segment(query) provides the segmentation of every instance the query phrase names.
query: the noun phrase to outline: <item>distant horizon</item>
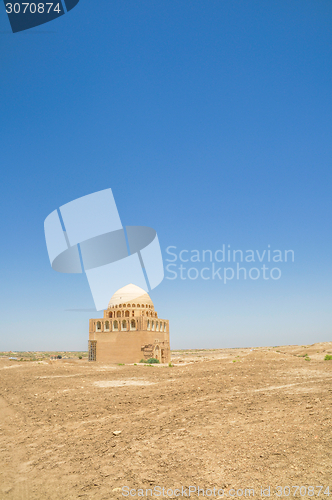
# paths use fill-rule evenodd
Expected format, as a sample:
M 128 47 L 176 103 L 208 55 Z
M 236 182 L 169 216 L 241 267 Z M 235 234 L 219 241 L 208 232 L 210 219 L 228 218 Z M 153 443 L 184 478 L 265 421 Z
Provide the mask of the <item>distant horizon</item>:
M 327 344 L 332 343 L 332 341 L 328 341 L 326 342 L 317 342 L 313 344 L 304 345 L 298 344 L 289 344 L 277 345 L 247 346 L 235 347 L 207 348 L 185 349 L 187 348 L 179 349 L 171 349 L 171 353 L 173 351 L 205 351 L 203 350 L 210 351 L 214 351 L 226 349 L 246 349 L 267 348 L 290 347 L 301 347 L 305 348 L 307 347 L 311 347 L 317 344 Z M 13 351 L 0 351 L 0 354 L 7 353 L 17 354 L 28 353 L 84 353 L 88 353 L 88 350 L 64 350 L 58 349 L 60 350 L 42 351 L 37 350 L 17 351 L 19 350 Z

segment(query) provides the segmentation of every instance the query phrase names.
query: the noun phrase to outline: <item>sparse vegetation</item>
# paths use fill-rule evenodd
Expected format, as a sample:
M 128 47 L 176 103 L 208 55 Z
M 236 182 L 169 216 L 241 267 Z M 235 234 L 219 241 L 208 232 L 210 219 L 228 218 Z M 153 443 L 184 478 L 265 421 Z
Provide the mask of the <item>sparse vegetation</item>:
M 148 365 L 149 364 L 161 363 L 160 362 L 158 359 L 154 358 L 149 358 L 147 361 Z
M 172 367 L 175 366 L 171 364 L 173 363 L 169 362 L 168 365 L 170 367 Z
M 306 361 L 310 361 L 312 359 L 308 356 L 306 356 L 305 359 Z
M 332 360 L 332 355 L 326 354 L 324 358 L 324 360 Z
M 118 363 L 118 366 L 124 366 L 126 364 L 122 363 Z
M 161 362 L 158 359 L 154 358 L 149 358 L 148 360 L 142 359 L 141 358 L 140 363 L 152 364 L 159 363 Z

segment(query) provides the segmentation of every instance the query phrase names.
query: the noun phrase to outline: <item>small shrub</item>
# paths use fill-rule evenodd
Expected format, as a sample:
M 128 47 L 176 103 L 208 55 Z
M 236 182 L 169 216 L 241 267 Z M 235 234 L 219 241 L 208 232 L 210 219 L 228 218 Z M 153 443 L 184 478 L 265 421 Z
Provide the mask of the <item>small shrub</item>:
M 79 359 L 82 359 L 82 356 L 79 356 Z
M 147 363 L 151 364 L 160 363 L 158 359 L 154 358 L 149 358 L 147 361 Z
M 324 360 L 332 360 L 332 355 L 326 354 L 324 358 Z
M 62 357 L 63 356 L 59 355 L 58 354 L 57 359 L 62 359 Z
M 124 366 L 124 363 L 118 363 L 118 366 Z
M 175 365 L 170 364 L 172 363 L 170 361 L 168 364 L 169 367 L 173 367 Z
M 141 363 L 145 363 L 148 362 L 144 359 L 141 359 L 140 362 Z
M 306 361 L 310 361 L 312 359 L 308 356 L 306 356 L 305 359 Z
M 134 363 L 134 366 L 137 366 L 137 363 Z

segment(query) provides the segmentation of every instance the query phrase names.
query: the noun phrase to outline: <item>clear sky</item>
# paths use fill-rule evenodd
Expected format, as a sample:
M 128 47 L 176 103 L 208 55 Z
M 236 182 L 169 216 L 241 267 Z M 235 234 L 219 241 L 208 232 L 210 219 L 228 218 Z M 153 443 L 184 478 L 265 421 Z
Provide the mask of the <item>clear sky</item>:
M 170 319 L 171 348 L 206 348 L 307 343 L 331 340 L 332 310 L 331 220 L 332 142 L 332 3 L 325 0 L 163 0 L 100 0 L 96 2 L 81 0 L 77 7 L 57 20 L 25 32 L 12 35 L 4 4 L 0 2 L 0 77 L 1 251 L 0 350 L 87 350 L 89 317 L 98 317 L 101 313 L 65 311 L 95 307 L 85 275 L 64 275 L 51 270 L 45 243 L 43 224 L 47 215 L 59 206 L 81 196 L 111 187 L 124 225 L 144 225 L 156 228 L 165 260 L 165 280 L 150 293 L 160 317 Z M 234 267 L 236 263 L 208 262 L 209 279 L 169 279 L 166 247 L 173 246 L 178 258 L 173 269 L 178 269 L 180 250 L 219 250 L 224 248 L 248 250 L 293 249 L 295 262 L 264 263 L 281 270 L 281 279 L 235 279 L 225 282 L 211 275 L 211 266 Z M 202 270 L 205 262 L 182 263 L 183 267 Z M 246 270 L 263 265 L 246 262 Z

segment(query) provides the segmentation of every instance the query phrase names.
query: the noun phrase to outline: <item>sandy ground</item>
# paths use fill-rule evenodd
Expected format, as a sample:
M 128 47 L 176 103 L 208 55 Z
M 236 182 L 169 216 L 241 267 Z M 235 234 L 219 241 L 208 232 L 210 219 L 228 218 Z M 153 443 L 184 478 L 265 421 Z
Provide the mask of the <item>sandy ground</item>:
M 173 366 L 124 366 L 89 363 L 85 359 L 31 362 L 0 359 L 0 499 L 32 500 L 63 499 L 110 499 L 125 498 L 121 489 L 125 485 L 132 489 L 132 498 L 161 491 L 161 497 L 174 498 L 178 495 L 189 496 L 189 486 L 200 487 L 211 498 L 223 493 L 223 498 L 254 496 L 248 489 L 253 488 L 255 497 L 261 498 L 261 488 L 271 487 L 271 497 L 286 498 L 290 486 L 290 496 L 297 498 L 327 497 L 332 494 L 332 442 L 331 431 L 332 361 L 324 361 L 325 354 L 332 351 L 332 343 L 271 348 L 173 352 Z M 192 489 L 191 498 L 198 498 Z M 312 359 L 305 360 L 305 353 Z M 277 486 L 287 487 L 281 491 Z

